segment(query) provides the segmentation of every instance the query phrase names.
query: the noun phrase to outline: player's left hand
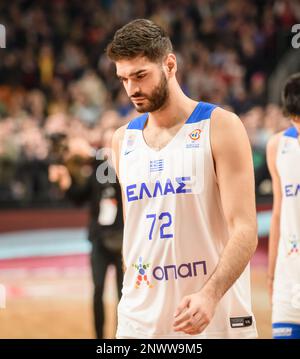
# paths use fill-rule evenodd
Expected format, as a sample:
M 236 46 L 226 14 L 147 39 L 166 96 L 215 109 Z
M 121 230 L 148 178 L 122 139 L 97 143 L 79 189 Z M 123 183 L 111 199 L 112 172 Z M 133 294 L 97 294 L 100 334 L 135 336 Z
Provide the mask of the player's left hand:
M 173 327 L 174 331 L 179 332 L 183 332 L 187 334 L 193 335 L 201 333 L 208 325 L 213 317 L 215 310 L 218 301 L 210 296 L 202 290 L 202 291 L 184 297 L 174 313 L 174 320 Z

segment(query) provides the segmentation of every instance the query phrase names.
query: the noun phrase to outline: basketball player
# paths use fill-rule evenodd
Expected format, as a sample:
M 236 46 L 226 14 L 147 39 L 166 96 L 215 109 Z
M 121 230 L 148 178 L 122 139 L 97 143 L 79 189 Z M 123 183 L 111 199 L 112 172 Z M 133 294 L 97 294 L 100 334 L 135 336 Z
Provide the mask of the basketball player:
M 267 147 L 267 157 L 268 165 L 272 178 L 274 199 L 269 245 L 269 254 L 268 277 L 270 295 L 272 299 L 272 325 L 274 338 L 300 338 L 300 140 L 300 72 L 289 78 L 284 88 L 282 97 L 284 110 L 291 120 L 292 126 L 285 131 L 274 135 L 270 140 Z
M 116 131 L 113 140 L 116 167 L 122 188 L 126 222 L 124 231 L 123 258 L 125 268 L 122 295 L 118 308 L 118 323 L 117 338 L 248 338 L 256 336 L 256 327 L 251 307 L 249 272 L 248 264 L 257 244 L 253 170 L 250 146 L 245 130 L 237 116 L 212 104 L 192 100 L 183 93 L 176 79 L 177 64 L 170 40 L 161 28 L 149 20 L 139 19 L 129 23 L 117 31 L 107 50 L 108 56 L 115 62 L 117 74 L 136 109 L 141 115 Z

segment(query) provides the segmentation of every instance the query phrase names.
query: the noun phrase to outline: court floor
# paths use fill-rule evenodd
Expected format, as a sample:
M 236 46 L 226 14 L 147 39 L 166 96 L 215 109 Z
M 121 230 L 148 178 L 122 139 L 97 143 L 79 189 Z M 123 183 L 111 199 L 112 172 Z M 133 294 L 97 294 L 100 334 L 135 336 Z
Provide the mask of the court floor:
M 0 309 L 0 338 L 93 338 L 92 312 L 91 308 L 92 292 L 88 255 L 74 255 L 70 257 L 54 257 L 30 258 L 25 261 L 21 259 L 10 262 L 1 261 L 0 270 L 0 283 L 6 288 L 6 308 Z M 257 253 L 252 262 L 252 295 L 254 312 L 256 317 L 259 338 L 271 338 L 270 307 L 266 287 L 266 259 L 264 253 Z M 105 328 L 106 338 L 113 338 L 114 334 L 116 319 L 115 311 L 117 303 L 114 268 L 110 267 L 107 275 L 104 295 L 107 317 L 107 323 Z

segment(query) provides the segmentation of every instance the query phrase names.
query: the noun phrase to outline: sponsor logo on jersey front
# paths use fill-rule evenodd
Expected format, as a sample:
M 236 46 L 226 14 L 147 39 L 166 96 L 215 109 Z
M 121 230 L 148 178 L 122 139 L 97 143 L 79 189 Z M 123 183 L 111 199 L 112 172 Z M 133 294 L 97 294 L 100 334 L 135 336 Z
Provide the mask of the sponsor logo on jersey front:
M 139 289 L 143 282 L 144 283 L 150 288 L 154 287 L 152 286 L 150 282 L 147 275 L 147 270 L 150 266 L 150 263 L 143 263 L 143 260 L 141 256 L 140 256 L 137 264 L 132 264 L 132 267 L 134 267 L 138 273 L 136 279 L 135 284 L 135 288 Z
M 128 155 L 130 153 L 134 151 L 134 149 L 130 150 L 126 150 L 124 153 L 124 155 Z
M 194 277 L 198 277 L 200 275 L 207 275 L 207 264 L 205 260 L 200 260 L 202 261 L 197 261 L 185 263 L 182 263 L 178 265 L 174 264 L 163 265 L 159 265 L 155 266 L 152 270 L 152 275 L 153 279 L 160 282 L 165 281 L 169 281 Z M 149 273 L 147 274 L 148 268 L 150 271 L 150 263 L 144 263 L 141 255 L 138 260 L 138 263 L 132 264 L 132 267 L 138 272 L 135 281 L 135 287 L 136 289 L 140 288 L 143 284 L 150 288 L 154 286 L 149 279 Z

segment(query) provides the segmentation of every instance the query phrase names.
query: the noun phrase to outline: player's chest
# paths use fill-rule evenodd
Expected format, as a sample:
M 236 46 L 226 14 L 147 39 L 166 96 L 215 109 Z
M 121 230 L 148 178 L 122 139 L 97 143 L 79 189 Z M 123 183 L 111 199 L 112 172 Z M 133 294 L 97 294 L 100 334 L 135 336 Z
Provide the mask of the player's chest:
M 180 137 L 182 130 L 179 126 L 177 126 L 170 129 L 145 129 L 142 133 L 143 138 L 147 146 L 152 149 L 156 151 L 159 151 L 165 147 L 169 144 L 171 144 L 173 140 L 175 141 L 177 137 Z

